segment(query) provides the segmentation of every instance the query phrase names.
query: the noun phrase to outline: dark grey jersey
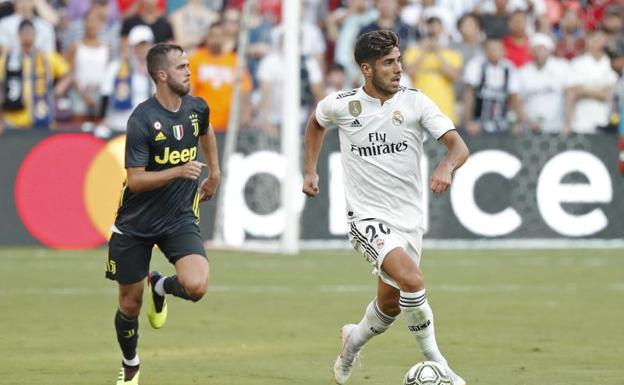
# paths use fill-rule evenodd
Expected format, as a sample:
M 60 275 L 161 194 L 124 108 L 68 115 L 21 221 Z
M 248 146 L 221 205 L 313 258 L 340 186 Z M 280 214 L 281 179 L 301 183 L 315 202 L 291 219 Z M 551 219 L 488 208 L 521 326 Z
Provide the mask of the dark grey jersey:
M 209 121 L 209 108 L 204 100 L 186 94 L 182 99 L 181 107 L 176 113 L 166 109 L 153 97 L 137 106 L 128 120 L 125 153 L 125 168 L 145 167 L 146 171 L 159 171 L 178 166 L 196 159 L 198 150 L 198 137 L 206 134 Z M 130 191 L 126 181 L 123 187 L 115 225 L 122 233 L 138 237 L 154 237 L 173 233 L 182 226 L 199 222 L 199 208 L 198 181 L 179 178 L 160 188 L 138 193 Z

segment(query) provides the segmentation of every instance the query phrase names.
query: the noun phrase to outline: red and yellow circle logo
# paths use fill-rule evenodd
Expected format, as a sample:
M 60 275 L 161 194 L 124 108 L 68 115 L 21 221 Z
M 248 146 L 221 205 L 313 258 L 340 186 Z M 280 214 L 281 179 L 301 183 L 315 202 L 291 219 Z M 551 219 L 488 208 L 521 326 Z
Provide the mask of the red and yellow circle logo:
M 110 226 L 113 224 L 123 181 L 125 177 L 124 160 L 125 135 L 107 142 L 82 133 L 72 133 L 55 135 L 40 142 L 27 154 L 18 171 L 15 183 L 15 201 L 17 212 L 27 230 L 40 242 L 49 247 L 67 249 L 81 249 L 97 247 L 110 237 Z

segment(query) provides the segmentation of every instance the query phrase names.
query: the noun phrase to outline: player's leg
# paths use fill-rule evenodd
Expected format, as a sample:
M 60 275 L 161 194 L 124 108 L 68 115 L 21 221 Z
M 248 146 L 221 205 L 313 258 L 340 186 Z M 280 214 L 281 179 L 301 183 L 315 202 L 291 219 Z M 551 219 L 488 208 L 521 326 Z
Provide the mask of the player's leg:
M 465 381 L 450 369 L 446 360 L 441 353 L 436 342 L 433 313 L 426 297 L 426 293 L 423 274 L 416 260 L 402 248 L 395 248 L 388 253 L 383 260 L 381 267 L 383 272 L 393 279 L 399 289 L 399 306 L 409 330 L 416 340 L 423 354 L 427 360 L 435 361 L 448 368 L 453 380 L 453 385 L 465 385 Z M 393 311 L 395 306 L 391 301 L 386 309 L 385 304 L 381 306 L 382 310 Z
M 208 282 L 208 262 L 199 229 L 196 225 L 191 225 L 182 229 L 175 234 L 161 238 L 156 243 L 176 269 L 176 275 L 164 276 L 157 272 L 151 272 L 148 280 L 151 290 L 151 295 L 149 299 L 148 316 L 151 326 L 157 329 L 163 326 L 167 317 L 167 304 L 164 295 L 169 294 L 187 300 L 195 302 L 201 299 L 207 290 Z
M 409 330 L 415 337 L 426 359 L 438 362 L 446 366 L 446 361 L 440 352 L 435 339 L 433 314 L 430 306 L 427 300 L 423 276 L 422 272 L 415 261 L 401 248 L 396 248 L 387 254 L 382 265 L 382 270 L 396 282 L 400 290 L 399 305 L 407 324 Z
M 379 278 L 377 296 L 368 305 L 360 322 L 349 330 L 348 337 L 345 342 L 343 354 L 349 357 L 357 354 L 370 339 L 385 332 L 392 324 L 400 312 L 399 303 L 399 291 L 395 288 L 386 284 Z
M 377 297 L 372 300 L 365 309 L 363 317 L 358 324 L 346 324 L 341 329 L 342 349 L 334 364 L 334 379 L 337 384 L 344 384 L 350 376 L 355 362 L 361 350 L 366 343 L 375 336 L 385 332 L 392 324 L 400 311 L 398 305 L 399 291 L 384 283 L 379 279 Z M 351 242 L 356 250 L 360 252 L 377 271 L 377 261 L 383 258 L 386 248 L 392 245 L 405 243 L 401 240 L 397 239 L 384 224 L 379 231 L 379 223 L 375 221 L 362 221 L 350 224 L 351 228 L 349 235 Z M 390 304 L 393 300 L 395 305 L 393 309 L 386 305 L 387 311 L 382 310 L 381 304 Z M 367 238 L 366 234 L 373 234 L 370 238 Z
M 109 252 L 107 264 L 106 277 L 118 282 L 119 293 L 118 297 L 119 303 L 114 319 L 114 323 L 118 342 L 122 352 L 122 366 L 117 383 L 119 385 L 138 385 L 139 373 L 139 358 L 137 354 L 138 334 L 138 317 L 142 304 L 144 280 L 148 273 L 153 244 L 148 241 L 114 233 L 109 243 Z
M 139 323 L 138 318 L 142 304 L 143 289 L 144 281 L 125 285 L 119 283 L 119 307 L 116 313 L 114 322 L 116 331 L 117 339 L 123 355 L 123 362 L 119 380 L 123 379 L 123 382 L 118 382 L 118 384 L 131 384 L 134 379 L 138 384 L 138 376 L 136 376 L 139 370 L 139 358 L 137 354 L 138 334 Z

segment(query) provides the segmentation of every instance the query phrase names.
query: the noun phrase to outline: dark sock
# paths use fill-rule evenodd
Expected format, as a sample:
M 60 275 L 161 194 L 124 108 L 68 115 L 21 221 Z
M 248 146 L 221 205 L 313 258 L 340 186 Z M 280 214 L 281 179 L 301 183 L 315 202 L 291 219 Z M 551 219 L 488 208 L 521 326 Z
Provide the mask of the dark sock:
M 157 293 L 156 294 L 155 287 L 157 283 L 162 277 L 159 273 L 156 272 L 151 275 L 150 276 L 150 283 L 152 291 L 152 296 L 156 312 L 159 313 L 161 312 L 164 304 L 165 298 L 164 294 L 163 296 L 162 296 Z
M 188 300 L 193 300 L 186 292 L 184 288 L 180 283 L 177 276 L 173 275 L 166 278 L 164 282 L 163 281 L 163 286 L 165 293 L 173 295 L 177 297 L 182 298 Z
M 129 317 L 125 315 L 118 309 L 115 315 L 115 327 L 118 341 L 124 357 L 127 360 L 131 360 L 135 358 L 138 339 L 138 317 Z

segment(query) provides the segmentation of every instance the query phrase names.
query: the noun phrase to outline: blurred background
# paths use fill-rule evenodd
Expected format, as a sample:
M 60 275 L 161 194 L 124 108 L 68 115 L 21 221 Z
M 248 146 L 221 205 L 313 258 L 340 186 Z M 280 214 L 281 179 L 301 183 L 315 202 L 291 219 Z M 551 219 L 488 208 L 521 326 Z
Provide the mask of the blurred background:
M 192 94 L 205 99 L 211 108 L 210 120 L 218 136 L 225 178 L 218 198 L 202 207 L 203 235 L 216 244 L 243 247 L 256 241 L 294 252 L 302 245 L 345 245 L 346 228 L 336 132 L 330 131 L 319 164 L 323 194 L 316 200 L 305 200 L 300 193 L 300 148 L 306 119 L 319 100 L 330 93 L 360 87 L 362 79 L 352 53 L 355 40 L 362 33 L 381 28 L 392 29 L 401 36 L 405 86 L 417 88 L 432 98 L 453 121 L 470 145 L 473 156 L 458 174 L 451 194 L 427 201 L 427 239 L 446 241 L 494 241 L 523 240 L 522 245 L 559 245 L 581 243 L 618 244 L 624 233 L 622 182 L 624 144 L 619 117 L 624 101 L 620 79 L 624 60 L 624 1 L 486 0 L 459 1 L 437 0 L 306 0 L 283 3 L 277 0 L 109 1 L 66 1 L 20 0 L 0 2 L 0 76 L 3 94 L 0 145 L 2 187 L 0 244 L 84 248 L 102 246 L 108 237 L 124 175 L 123 154 L 125 124 L 133 108 L 154 93 L 154 85 L 146 72 L 145 55 L 152 43 L 176 42 L 188 52 L 192 77 Z M 426 176 L 442 155 L 440 147 L 426 142 Z

